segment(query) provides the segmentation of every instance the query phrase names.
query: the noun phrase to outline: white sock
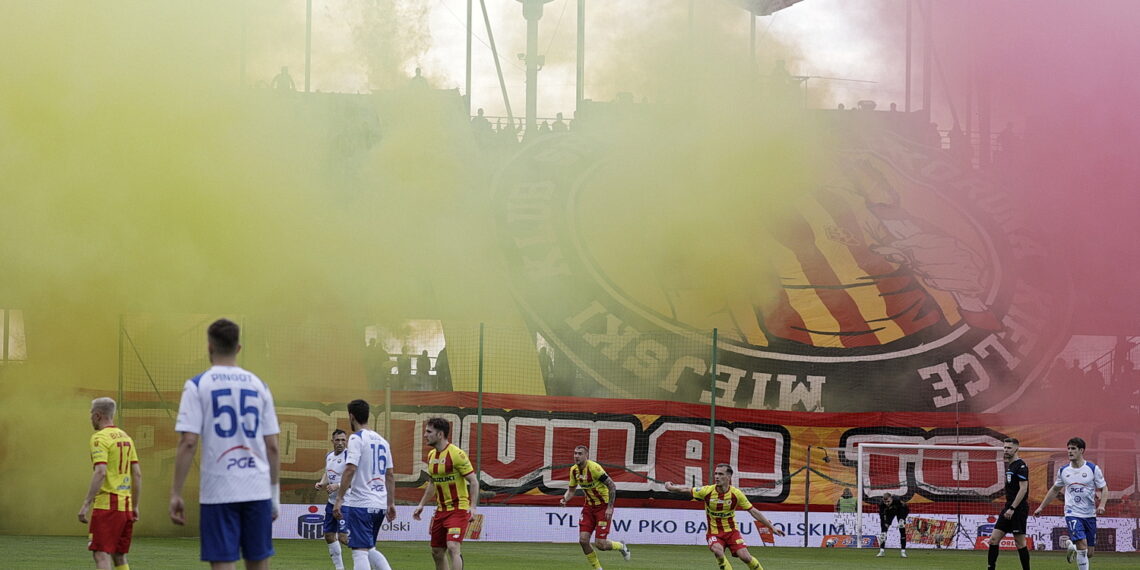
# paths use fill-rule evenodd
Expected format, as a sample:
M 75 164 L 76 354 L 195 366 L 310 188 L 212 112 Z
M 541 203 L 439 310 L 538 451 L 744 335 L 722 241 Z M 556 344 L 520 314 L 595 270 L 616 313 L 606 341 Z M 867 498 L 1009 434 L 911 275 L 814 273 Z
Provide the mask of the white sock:
M 1080 570 L 1086 570 L 1090 567 L 1087 550 L 1078 550 L 1076 558 L 1077 562 L 1077 568 Z
M 371 564 L 372 570 L 393 570 L 384 556 L 384 555 L 374 548 L 367 551 L 368 559 Z
M 342 560 L 341 546 L 339 541 L 335 541 L 327 544 L 330 557 L 336 570 L 344 570 L 344 566 Z
M 369 551 L 361 549 L 352 549 L 353 570 L 370 570 L 369 555 Z

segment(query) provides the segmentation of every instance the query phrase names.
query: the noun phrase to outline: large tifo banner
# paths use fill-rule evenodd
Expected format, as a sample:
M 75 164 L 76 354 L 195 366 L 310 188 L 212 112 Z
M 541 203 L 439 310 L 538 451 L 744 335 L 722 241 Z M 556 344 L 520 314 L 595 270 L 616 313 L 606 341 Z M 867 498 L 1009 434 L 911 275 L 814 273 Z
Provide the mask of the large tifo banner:
M 561 507 L 519 507 L 487 506 L 477 510 L 482 517 L 482 527 L 477 537 L 469 536 L 467 540 L 506 542 L 533 542 L 576 543 L 578 539 L 578 518 L 581 508 Z M 630 508 L 615 510 L 611 537 L 634 544 L 688 545 L 704 547 L 707 524 L 703 510 Z M 806 532 L 808 546 L 828 546 L 827 538 L 853 535 L 852 521 L 834 513 L 812 513 L 806 525 L 803 513 L 777 512 L 766 515 L 785 536 L 763 533 L 748 513 L 737 513 L 737 523 L 749 547 L 774 546 L 803 546 Z M 992 532 L 994 518 L 980 515 L 961 516 L 962 533 L 958 533 L 958 518 L 949 514 L 911 518 L 908 548 L 944 548 L 973 549 Z M 284 504 L 274 527 L 274 539 L 315 539 L 323 537 L 324 505 Z M 420 521 L 411 518 L 412 506 L 397 506 L 397 520 L 382 525 L 378 540 L 382 543 L 388 541 L 426 541 L 433 508 L 425 508 Z M 1137 549 L 1137 527 L 1135 519 L 1101 517 L 1098 521 L 1098 550 L 1133 551 Z M 1064 550 L 1068 534 L 1063 517 L 1031 517 L 1027 535 L 1037 550 Z M 878 516 L 864 515 L 863 534 L 873 536 L 864 546 L 878 546 Z M 950 530 L 929 541 L 921 530 L 933 525 Z M 898 547 L 897 531 L 888 535 L 886 547 Z M 840 541 L 829 546 L 841 546 Z

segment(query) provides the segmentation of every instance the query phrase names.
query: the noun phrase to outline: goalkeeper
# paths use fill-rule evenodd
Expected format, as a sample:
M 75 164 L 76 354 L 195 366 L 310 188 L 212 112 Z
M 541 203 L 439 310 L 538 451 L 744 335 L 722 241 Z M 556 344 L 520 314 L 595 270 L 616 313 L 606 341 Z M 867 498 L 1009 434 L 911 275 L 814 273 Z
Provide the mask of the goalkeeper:
M 893 521 L 897 521 L 901 548 L 900 556 L 906 559 L 906 520 L 909 514 L 909 509 L 905 502 L 889 493 L 885 493 L 879 506 L 879 512 L 881 531 L 879 535 L 880 548 L 877 557 L 885 556 L 885 549 L 887 538 L 887 533 Z

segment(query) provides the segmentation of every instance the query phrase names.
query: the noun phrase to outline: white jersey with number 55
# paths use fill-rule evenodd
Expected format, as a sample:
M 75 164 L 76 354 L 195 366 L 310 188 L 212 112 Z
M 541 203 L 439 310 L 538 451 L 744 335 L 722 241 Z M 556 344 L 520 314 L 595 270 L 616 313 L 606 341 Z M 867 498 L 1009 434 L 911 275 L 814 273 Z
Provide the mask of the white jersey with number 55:
M 199 434 L 201 451 L 200 466 L 200 504 L 216 504 L 266 500 L 271 498 L 270 476 L 264 437 L 280 433 L 272 396 L 267 386 L 255 375 L 239 367 L 215 366 L 186 382 L 182 394 L 175 431 Z
M 350 435 L 347 445 L 347 456 L 346 463 L 357 466 L 351 484 L 346 494 L 343 505 L 351 507 L 386 509 L 389 489 L 387 489 L 385 475 L 393 466 L 391 451 L 388 442 L 376 432 L 366 429 L 362 429 Z
M 1074 467 L 1068 462 L 1060 468 L 1054 486 L 1065 486 L 1065 516 L 1084 518 L 1093 518 L 1097 516 L 1095 490 L 1107 486 L 1103 473 L 1099 466 L 1086 460 L 1081 467 Z

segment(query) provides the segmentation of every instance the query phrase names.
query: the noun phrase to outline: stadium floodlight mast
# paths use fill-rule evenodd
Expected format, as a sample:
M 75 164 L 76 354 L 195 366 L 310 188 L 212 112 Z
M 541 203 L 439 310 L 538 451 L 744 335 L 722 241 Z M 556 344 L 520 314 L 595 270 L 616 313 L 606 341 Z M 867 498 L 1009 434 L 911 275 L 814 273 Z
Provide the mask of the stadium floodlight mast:
M 537 95 L 537 74 L 541 66 L 538 54 L 538 23 L 543 14 L 543 6 L 554 0 L 516 0 L 523 4 L 523 15 L 527 22 L 527 42 L 525 58 L 526 68 L 526 112 L 524 137 L 529 137 L 536 133 Z

